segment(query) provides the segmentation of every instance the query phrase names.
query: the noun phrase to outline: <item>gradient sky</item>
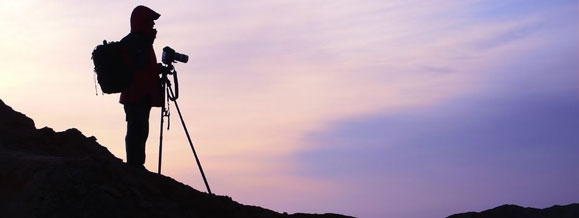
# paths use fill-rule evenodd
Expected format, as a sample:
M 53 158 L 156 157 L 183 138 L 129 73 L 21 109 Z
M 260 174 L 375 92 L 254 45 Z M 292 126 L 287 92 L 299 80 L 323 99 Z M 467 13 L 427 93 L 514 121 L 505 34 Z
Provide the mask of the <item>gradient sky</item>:
M 180 77 L 181 96 L 178 100 L 213 192 L 230 196 L 241 203 L 262 206 L 281 212 L 331 212 L 362 217 L 394 217 L 407 218 L 442 217 L 459 212 L 484 210 L 507 203 L 540 208 L 579 201 L 579 103 L 578 92 L 579 71 L 578 2 L 574 0 L 532 1 L 528 0 L 404 1 L 340 0 L 228 1 L 80 1 L 66 0 L 50 1 L 2 0 L 0 8 L 0 98 L 17 110 L 33 118 L 38 128 L 48 125 L 58 131 L 76 127 L 88 136 L 94 136 L 117 157 L 124 159 L 124 113 L 116 95 L 96 95 L 90 53 L 103 39 L 119 40 L 129 32 L 129 14 L 137 4 L 147 5 L 161 14 L 156 26 L 159 33 L 155 45 L 158 58 L 163 47 L 168 45 L 190 56 L 189 63 L 176 65 Z M 164 173 L 199 190 L 205 190 L 173 105 L 171 128 L 164 138 Z M 159 109 L 153 109 L 151 115 L 146 167 L 153 172 L 157 170 Z

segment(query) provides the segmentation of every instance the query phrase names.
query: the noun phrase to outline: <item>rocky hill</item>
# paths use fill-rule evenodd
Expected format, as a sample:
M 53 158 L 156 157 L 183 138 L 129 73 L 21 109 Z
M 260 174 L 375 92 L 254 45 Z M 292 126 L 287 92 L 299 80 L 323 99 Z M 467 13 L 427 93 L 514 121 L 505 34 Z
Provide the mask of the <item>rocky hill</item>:
M 457 214 L 447 217 L 448 218 L 579 218 L 579 204 L 575 203 L 576 204 L 572 204 L 564 206 L 555 206 L 543 209 L 530 208 L 528 207 L 526 208 L 515 205 L 505 205 L 477 213 L 478 212 L 472 212 Z
M 63 132 L 56 132 L 46 127 L 37 130 L 33 120 L 7 106 L 0 99 L 0 205 L 1 217 L 34 217 L 53 218 L 106 217 L 110 218 L 121 217 L 161 218 L 182 217 L 192 218 L 199 217 L 230 217 L 234 218 L 253 217 L 288 217 L 295 218 L 304 217 L 337 218 L 348 217 L 335 214 L 283 214 L 259 207 L 242 205 L 225 196 L 212 195 L 200 192 L 171 178 L 146 171 L 127 167 L 122 161 L 110 153 L 107 149 L 96 142 L 96 138 L 84 136 L 81 132 L 75 129 L 69 129 Z

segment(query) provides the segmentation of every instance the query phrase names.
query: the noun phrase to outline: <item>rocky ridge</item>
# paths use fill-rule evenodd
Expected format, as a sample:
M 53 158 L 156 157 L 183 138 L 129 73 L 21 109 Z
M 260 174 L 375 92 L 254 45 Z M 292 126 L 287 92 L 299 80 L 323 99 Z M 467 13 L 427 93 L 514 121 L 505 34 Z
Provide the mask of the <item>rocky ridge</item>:
M 491 209 L 480 212 L 470 212 L 452 215 L 446 218 L 575 218 L 579 217 L 579 206 L 578 202 L 573 204 L 562 206 L 556 205 L 548 208 L 542 209 L 533 208 L 527 207 L 523 207 L 515 205 L 504 205 Z
M 198 217 L 230 217 L 234 218 L 259 217 L 299 218 L 304 217 L 343 218 L 348 216 L 333 214 L 291 214 L 281 213 L 255 206 L 242 205 L 225 196 L 212 195 L 198 191 L 171 178 L 146 171 L 128 167 L 105 148 L 97 143 L 96 137 L 87 137 L 75 128 L 60 132 L 56 132 L 47 127 L 37 129 L 33 120 L 7 106 L 0 99 L 0 209 L 3 217 L 37 217 L 54 218 L 83 217 L 89 218 L 96 217 L 139 217 L 143 218 Z

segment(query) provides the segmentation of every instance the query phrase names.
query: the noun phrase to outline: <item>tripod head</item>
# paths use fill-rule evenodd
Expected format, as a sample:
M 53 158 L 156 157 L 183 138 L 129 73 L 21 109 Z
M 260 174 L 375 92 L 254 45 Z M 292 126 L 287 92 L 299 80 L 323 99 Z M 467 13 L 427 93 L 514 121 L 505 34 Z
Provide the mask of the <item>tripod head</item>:
M 172 63 L 169 63 L 165 65 L 160 64 L 162 68 L 161 73 L 161 82 L 163 93 L 164 96 L 166 92 L 169 100 L 174 101 L 178 99 L 179 95 L 179 90 L 177 72 L 175 68 Z M 173 75 L 173 80 L 175 84 L 175 90 L 174 95 L 171 86 L 171 82 L 168 77 L 167 75 Z M 167 92 L 168 88 L 169 92 Z

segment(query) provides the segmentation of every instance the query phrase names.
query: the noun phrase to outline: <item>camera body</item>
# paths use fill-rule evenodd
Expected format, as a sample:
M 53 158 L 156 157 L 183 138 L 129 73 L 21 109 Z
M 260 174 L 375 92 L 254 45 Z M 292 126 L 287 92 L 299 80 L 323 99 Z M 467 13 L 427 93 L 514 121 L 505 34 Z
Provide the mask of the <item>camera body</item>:
M 162 62 L 165 64 L 171 64 L 177 62 L 187 63 L 188 61 L 188 57 L 187 55 L 176 52 L 176 51 L 168 46 L 166 46 L 163 50 L 162 58 Z

